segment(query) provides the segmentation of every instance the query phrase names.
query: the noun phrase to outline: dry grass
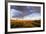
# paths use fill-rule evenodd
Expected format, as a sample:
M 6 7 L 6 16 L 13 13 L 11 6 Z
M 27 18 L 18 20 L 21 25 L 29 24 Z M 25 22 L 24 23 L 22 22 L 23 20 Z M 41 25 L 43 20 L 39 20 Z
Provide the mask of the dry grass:
M 24 28 L 34 27 L 38 26 L 36 27 L 40 26 L 40 20 L 30 21 L 32 20 L 11 20 L 11 28 L 21 28 L 25 27 Z M 33 26 L 33 24 L 34 24 L 34 25 Z

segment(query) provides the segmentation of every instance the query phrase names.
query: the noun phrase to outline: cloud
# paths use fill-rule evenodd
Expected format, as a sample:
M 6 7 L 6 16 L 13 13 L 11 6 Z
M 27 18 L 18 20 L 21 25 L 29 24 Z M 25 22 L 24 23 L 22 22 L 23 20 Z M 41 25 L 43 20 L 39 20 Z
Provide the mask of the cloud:
M 19 11 L 14 9 L 11 9 L 11 17 L 18 17 L 22 15 L 22 12 Z
M 25 7 L 27 6 L 23 7 L 25 6 L 11 6 L 11 18 L 16 18 L 17 16 L 18 19 L 22 19 L 23 18 L 25 20 L 29 20 L 27 19 L 32 20 L 39 20 L 41 17 L 40 11 L 40 7 L 36 7 L 32 6 L 28 7 L 30 6 Z
M 39 20 L 41 18 L 40 13 L 33 13 L 31 14 L 26 16 L 25 15 L 23 19 L 26 20 Z

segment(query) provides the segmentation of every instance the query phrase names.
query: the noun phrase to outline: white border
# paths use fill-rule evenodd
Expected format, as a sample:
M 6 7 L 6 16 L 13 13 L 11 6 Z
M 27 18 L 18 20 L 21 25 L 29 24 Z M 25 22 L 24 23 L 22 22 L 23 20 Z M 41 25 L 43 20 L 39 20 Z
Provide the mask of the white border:
M 8 5 L 8 32 L 12 32 L 21 31 L 27 31 L 38 30 L 43 30 L 43 4 L 32 4 L 20 3 L 13 3 L 9 2 Z M 25 6 L 40 6 L 41 8 L 41 27 L 33 28 L 15 28 L 11 29 L 10 26 L 10 5 L 14 5 Z

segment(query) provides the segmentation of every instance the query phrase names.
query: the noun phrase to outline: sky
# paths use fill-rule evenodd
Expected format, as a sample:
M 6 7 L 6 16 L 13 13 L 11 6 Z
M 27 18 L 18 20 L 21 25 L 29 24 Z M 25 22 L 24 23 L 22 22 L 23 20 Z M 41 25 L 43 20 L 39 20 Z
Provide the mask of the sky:
M 40 14 L 41 9 L 40 11 L 41 8 L 38 6 L 21 6 L 11 5 L 10 9 L 12 10 L 10 10 L 11 14 L 11 18 L 14 18 L 27 20 L 33 20 L 37 19 L 37 20 L 41 18 L 41 12 Z

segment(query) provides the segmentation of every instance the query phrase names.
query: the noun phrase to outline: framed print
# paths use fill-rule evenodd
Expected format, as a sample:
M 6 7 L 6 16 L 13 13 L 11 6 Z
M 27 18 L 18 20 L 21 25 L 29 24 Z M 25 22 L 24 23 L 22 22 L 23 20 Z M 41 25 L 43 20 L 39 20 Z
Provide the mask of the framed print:
M 5 24 L 6 32 L 13 33 L 17 33 L 20 32 L 18 33 L 27 32 L 35 32 L 44 31 L 44 20 L 45 22 L 44 17 L 44 13 L 45 15 L 44 11 L 45 7 L 44 9 L 44 2 L 32 2 L 20 1 L 9 1 L 7 2 L 6 3 L 6 7 L 5 11 L 6 9 L 5 14 L 6 12 L 5 18 L 6 16 Z

